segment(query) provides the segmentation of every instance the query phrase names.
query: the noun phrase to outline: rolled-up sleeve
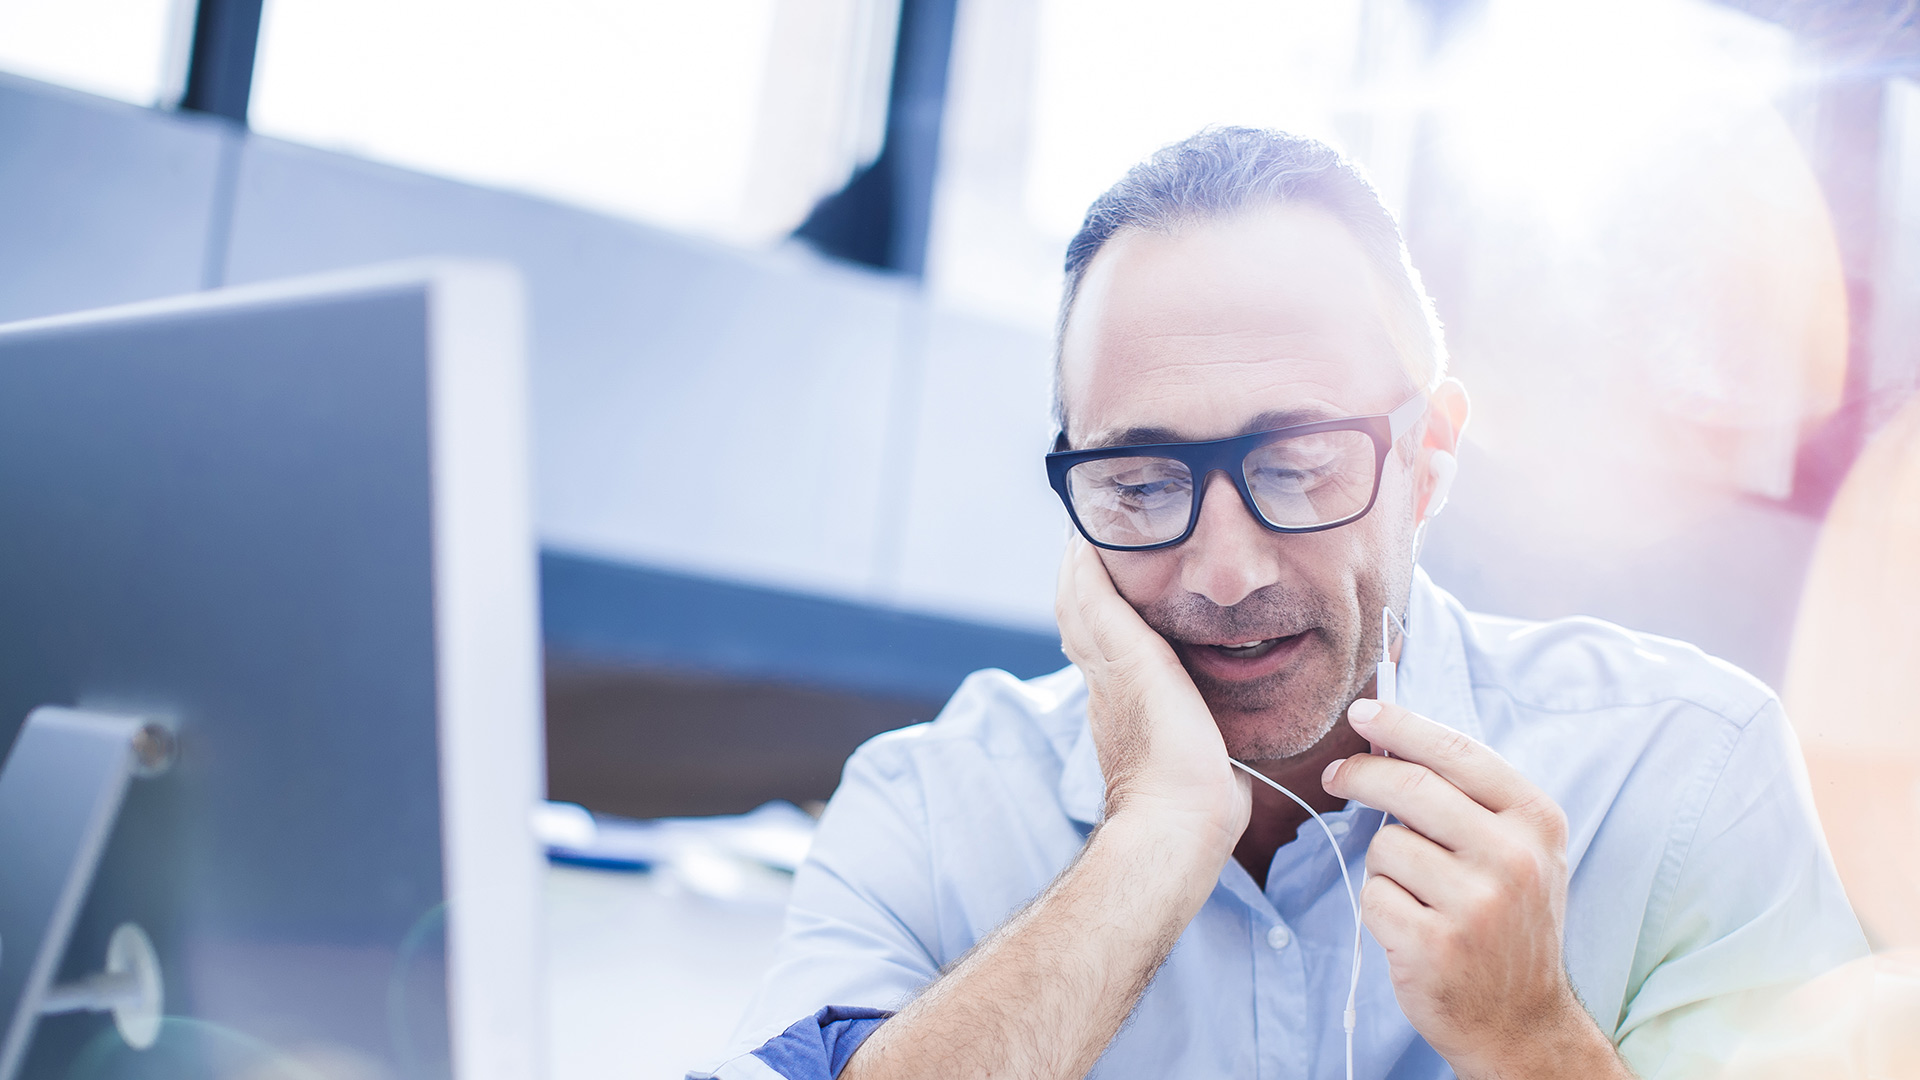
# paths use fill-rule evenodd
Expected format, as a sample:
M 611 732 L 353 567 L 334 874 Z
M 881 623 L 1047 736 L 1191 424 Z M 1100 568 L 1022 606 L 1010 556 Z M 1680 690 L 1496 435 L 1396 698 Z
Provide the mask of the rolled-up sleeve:
M 834 1076 L 860 1041 L 939 973 L 939 966 L 927 941 L 935 921 L 924 807 L 918 786 L 909 782 L 914 763 L 906 749 L 921 729 L 909 728 L 875 738 L 854 754 L 819 824 L 807 859 L 796 874 L 785 926 L 775 960 L 720 1064 L 691 1077 L 783 1076 L 795 1080 Z M 793 1053 L 810 1038 L 826 1047 L 825 1057 Z M 829 1072 L 807 1072 L 824 1060 Z M 834 1060 L 835 1046 L 845 1051 Z

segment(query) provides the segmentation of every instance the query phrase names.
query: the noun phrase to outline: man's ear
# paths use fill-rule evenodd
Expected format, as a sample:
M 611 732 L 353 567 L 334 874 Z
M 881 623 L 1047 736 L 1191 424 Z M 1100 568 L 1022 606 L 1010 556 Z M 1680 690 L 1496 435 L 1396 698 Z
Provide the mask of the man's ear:
M 1417 510 L 1418 520 L 1423 523 L 1437 515 L 1444 506 L 1457 471 L 1457 456 L 1461 435 L 1470 413 L 1470 403 L 1463 385 L 1457 379 L 1447 378 L 1431 394 L 1420 456 L 1427 464 L 1417 482 L 1419 505 Z
M 1429 405 L 1423 447 L 1458 455 L 1460 439 L 1470 417 L 1470 401 L 1464 386 L 1458 379 L 1449 377 L 1443 380 L 1430 395 Z

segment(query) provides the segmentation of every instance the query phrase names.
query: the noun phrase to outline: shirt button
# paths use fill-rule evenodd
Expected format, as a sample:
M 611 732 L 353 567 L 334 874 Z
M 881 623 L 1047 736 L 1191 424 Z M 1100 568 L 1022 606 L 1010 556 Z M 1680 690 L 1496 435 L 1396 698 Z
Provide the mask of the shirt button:
M 1329 823 L 1329 827 L 1334 836 L 1338 838 L 1344 838 L 1350 830 L 1350 822 L 1343 820 L 1340 820 Z
M 1291 934 L 1285 926 L 1276 924 L 1267 931 L 1266 940 L 1268 945 L 1276 951 L 1285 949 L 1291 941 Z

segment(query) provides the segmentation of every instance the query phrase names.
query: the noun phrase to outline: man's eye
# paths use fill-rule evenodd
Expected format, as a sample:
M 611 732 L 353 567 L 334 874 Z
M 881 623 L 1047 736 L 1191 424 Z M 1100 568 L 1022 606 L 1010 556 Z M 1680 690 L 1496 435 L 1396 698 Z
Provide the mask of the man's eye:
M 1184 496 L 1185 490 L 1184 482 L 1172 480 L 1153 480 L 1137 483 L 1115 483 L 1115 491 L 1120 500 L 1141 505 L 1164 501 L 1176 496 Z
M 1326 482 L 1336 471 L 1331 464 L 1310 468 L 1285 468 L 1269 467 L 1255 470 L 1252 480 L 1255 484 L 1293 491 L 1311 490 Z

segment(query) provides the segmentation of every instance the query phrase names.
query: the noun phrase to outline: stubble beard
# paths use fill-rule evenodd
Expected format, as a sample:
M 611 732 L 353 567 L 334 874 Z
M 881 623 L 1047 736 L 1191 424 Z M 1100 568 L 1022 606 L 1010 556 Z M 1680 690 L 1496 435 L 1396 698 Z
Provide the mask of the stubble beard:
M 1227 609 L 1190 594 L 1174 602 L 1139 611 L 1149 626 L 1172 642 L 1221 731 L 1229 755 L 1244 761 L 1272 761 L 1300 756 L 1315 747 L 1336 726 L 1371 674 L 1371 665 L 1360 663 L 1367 635 L 1351 616 L 1314 595 L 1273 586 L 1262 589 Z M 1195 668 L 1181 642 L 1261 639 L 1278 634 L 1306 634 L 1292 663 L 1265 677 L 1244 681 L 1225 681 Z
M 1343 650 L 1322 644 L 1317 635 L 1312 643 L 1318 653 L 1298 669 L 1280 671 L 1254 684 L 1222 684 L 1196 677 L 1196 684 L 1216 721 L 1230 755 L 1247 762 L 1270 762 L 1294 758 L 1312 751 L 1342 720 L 1349 705 L 1364 688 L 1365 678 L 1337 662 Z

